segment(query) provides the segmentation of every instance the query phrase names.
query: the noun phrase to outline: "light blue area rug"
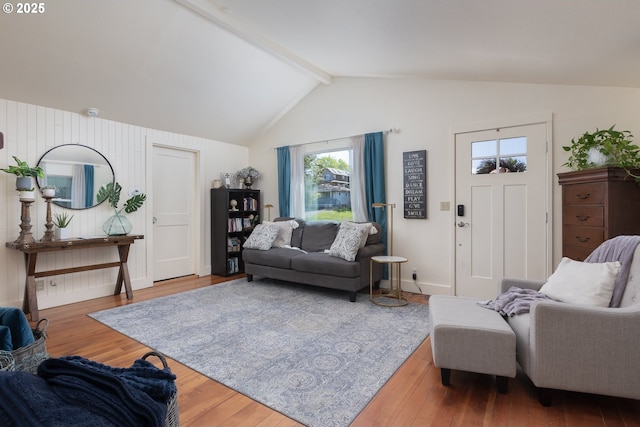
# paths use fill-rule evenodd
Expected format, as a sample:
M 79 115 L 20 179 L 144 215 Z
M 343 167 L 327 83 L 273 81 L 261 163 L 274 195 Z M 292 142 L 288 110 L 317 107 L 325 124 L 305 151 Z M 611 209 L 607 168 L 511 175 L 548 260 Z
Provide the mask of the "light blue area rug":
M 370 304 L 367 294 L 359 294 L 357 303 L 349 302 L 347 293 L 265 279 L 246 282 L 245 278 L 224 283 L 90 314 L 92 318 L 289 417 L 309 426 L 347 426 L 427 336 L 429 331 L 428 305 L 412 304 L 394 309 Z

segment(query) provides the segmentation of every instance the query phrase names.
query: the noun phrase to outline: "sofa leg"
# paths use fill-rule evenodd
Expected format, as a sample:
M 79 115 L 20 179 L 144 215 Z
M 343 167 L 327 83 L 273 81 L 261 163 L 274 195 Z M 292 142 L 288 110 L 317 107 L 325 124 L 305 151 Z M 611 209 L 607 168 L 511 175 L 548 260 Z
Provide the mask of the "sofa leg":
M 499 393 L 502 394 L 506 394 L 508 390 L 508 378 L 503 376 L 496 376 L 497 388 Z
M 247 282 L 252 282 L 253 280 L 253 275 L 251 274 L 246 274 Z
M 381 289 L 380 288 L 380 283 L 381 281 L 379 280 L 375 282 L 374 281 L 373 288 L 375 290 Z
M 551 390 L 547 388 L 538 388 L 538 399 L 540 404 L 545 407 L 550 407 L 552 404 L 552 399 Z
M 357 294 L 358 293 L 354 291 L 349 293 L 349 298 L 350 302 L 356 302 Z
M 449 386 L 450 384 L 450 378 L 451 370 L 447 368 L 441 368 L 441 381 L 443 386 Z

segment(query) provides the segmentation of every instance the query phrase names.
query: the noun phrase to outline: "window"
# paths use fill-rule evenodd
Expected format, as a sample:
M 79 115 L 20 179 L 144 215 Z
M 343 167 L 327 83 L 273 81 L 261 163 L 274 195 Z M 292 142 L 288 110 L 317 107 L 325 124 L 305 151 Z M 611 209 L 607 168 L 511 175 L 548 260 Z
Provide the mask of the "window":
M 305 178 L 305 220 L 352 220 L 350 192 L 350 150 L 334 151 L 309 154 L 304 156 Z
M 527 162 L 527 137 L 515 137 L 502 139 L 472 142 L 472 174 L 495 174 L 513 172 L 526 172 Z

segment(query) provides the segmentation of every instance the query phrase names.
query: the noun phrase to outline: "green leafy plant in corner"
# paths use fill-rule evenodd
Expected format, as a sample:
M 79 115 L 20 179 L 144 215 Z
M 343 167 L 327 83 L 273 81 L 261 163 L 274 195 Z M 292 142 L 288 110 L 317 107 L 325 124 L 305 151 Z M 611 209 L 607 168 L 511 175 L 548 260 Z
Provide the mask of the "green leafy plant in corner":
M 562 165 L 574 170 L 582 170 L 596 167 L 605 166 L 619 167 L 625 169 L 627 174 L 635 179 L 640 183 L 640 176 L 636 175 L 632 170 L 640 168 L 640 148 L 632 142 L 632 135 L 630 131 L 619 131 L 614 129 L 615 124 L 608 129 L 601 130 L 597 129 L 594 133 L 586 132 L 578 138 L 571 141 L 571 145 L 562 147 L 565 151 L 571 153 L 567 162 Z M 600 160 L 597 165 L 594 159 Z
M 68 227 L 74 215 L 70 215 L 65 212 L 63 213 L 58 213 L 54 214 L 53 223 L 59 228 L 64 228 Z
M 34 167 L 30 167 L 27 162 L 20 160 L 17 156 L 12 156 L 16 163 L 16 165 L 12 165 L 7 168 L 2 168 L 1 170 L 7 173 L 16 175 L 18 177 L 37 177 L 44 178 L 44 170 L 38 166 Z
M 120 195 L 122 188 L 118 182 L 111 182 L 100 188 L 97 194 L 97 199 L 98 203 L 102 203 L 105 199 L 118 214 L 123 210 L 127 213 L 131 213 L 137 211 L 143 204 L 146 199 L 146 195 L 143 193 L 135 194 L 126 201 L 122 208 L 118 209 L 118 204 L 120 200 Z

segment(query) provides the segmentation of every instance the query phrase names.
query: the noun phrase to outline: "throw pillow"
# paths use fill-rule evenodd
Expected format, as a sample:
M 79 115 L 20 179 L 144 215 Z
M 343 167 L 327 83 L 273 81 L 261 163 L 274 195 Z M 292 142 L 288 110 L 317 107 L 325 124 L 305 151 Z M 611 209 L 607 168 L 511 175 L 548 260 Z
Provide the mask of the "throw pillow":
M 618 261 L 602 263 L 590 263 L 575 261 L 569 258 L 564 257 L 555 272 L 550 276 L 545 284 L 541 287 L 540 292 L 553 299 L 564 302 L 578 304 L 602 307 L 608 307 L 621 265 Z
M 243 246 L 245 248 L 262 250 L 266 250 L 270 249 L 277 236 L 280 229 L 277 225 L 271 224 L 258 224 L 249 236 Z
M 329 250 L 329 255 L 345 259 L 347 261 L 354 261 L 356 257 L 357 253 L 360 248 L 360 243 L 364 234 L 365 238 L 365 241 L 368 231 L 361 228 L 347 227 L 340 227 L 336 236 Z
M 279 231 L 277 236 L 275 240 L 272 245 L 272 247 L 280 247 L 291 246 L 291 241 L 293 230 L 299 227 L 299 223 L 294 220 L 288 220 L 284 221 L 276 221 L 278 222 L 263 221 L 262 224 L 269 225 L 274 224 L 279 227 Z
M 347 227 L 357 229 L 362 231 L 362 235 L 359 248 L 363 248 L 366 244 L 369 234 L 377 234 L 377 229 L 370 223 L 359 223 L 348 221 L 344 221 L 340 223 L 340 227 Z

